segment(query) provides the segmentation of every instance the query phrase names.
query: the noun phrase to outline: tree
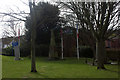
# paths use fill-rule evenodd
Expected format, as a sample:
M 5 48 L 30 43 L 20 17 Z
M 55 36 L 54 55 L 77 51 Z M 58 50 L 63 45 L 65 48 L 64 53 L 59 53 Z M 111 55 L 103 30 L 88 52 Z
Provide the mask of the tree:
M 96 40 L 96 53 L 97 65 L 97 69 L 105 69 L 104 65 L 105 59 L 105 40 L 113 33 L 117 31 L 119 27 L 118 24 L 118 8 L 119 2 L 82 2 L 84 3 L 78 2 L 68 2 L 66 3 L 61 3 L 65 6 L 73 11 L 74 14 L 76 14 L 77 18 L 80 22 L 80 25 L 81 23 L 84 25 L 81 25 L 84 29 L 86 25 L 87 27 L 88 25 L 88 28 L 91 32 L 93 35 L 93 36 Z
M 21 21 L 19 21 L 15 22 L 14 19 L 15 18 L 10 17 L 9 22 L 5 22 L 3 29 L 3 33 L 2 37 L 17 37 L 19 28 L 21 31 L 20 30 L 20 35 L 23 35 L 25 30 L 25 28 L 23 28 L 21 24 L 22 24 Z
M 26 24 L 27 31 L 26 32 L 26 38 L 28 38 L 28 41 L 31 40 L 31 57 L 32 61 L 31 64 L 32 62 L 31 67 L 31 72 L 36 72 L 35 59 L 35 46 L 37 42 L 38 44 L 41 40 L 39 39 L 44 36 L 40 36 L 40 33 L 43 32 L 49 32 L 50 30 L 51 29 L 57 26 L 57 22 L 59 18 L 58 16 L 59 14 L 59 10 L 57 6 L 53 5 L 52 5 L 48 3 L 41 2 L 36 5 L 35 6 L 35 2 L 31 3 L 33 2 L 29 2 L 30 10 L 30 16 L 27 17 Z M 30 37 L 27 37 L 28 36 Z
M 17 13 L 12 9 L 10 8 L 8 12 L 7 10 L 7 13 L 0 12 L 0 14 L 1 20 L 0 20 L 3 25 L 3 36 L 1 37 L 17 37 L 18 28 L 21 29 L 20 33 L 21 31 L 21 35 L 23 35 L 25 30 L 25 28 L 21 26 L 24 22 L 25 20 L 26 15 L 28 15 L 28 13 L 26 13 L 23 11 L 21 11 L 17 6 L 18 11 L 17 9 Z
M 31 24 L 32 28 L 31 26 L 32 30 L 31 35 L 31 53 L 32 57 L 31 62 L 31 72 L 38 72 L 36 71 L 35 58 L 35 38 L 37 38 L 33 35 L 36 35 L 36 29 L 33 28 L 36 28 L 36 20 L 35 9 L 34 11 L 35 7 L 35 3 L 34 1 L 32 5 L 32 2 L 29 2 L 30 12 L 30 17 L 31 15 L 30 20 L 32 21 Z M 24 12 L 25 11 L 20 11 L 20 13 L 12 13 L 14 12 L 10 13 L 1 13 L 0 11 L 0 14 L 4 14 L 4 16 L 9 16 L 15 19 L 14 21 L 24 21 L 25 22 L 26 21 L 26 17 L 21 14 L 29 14 Z M 10 22 L 8 21 L 2 21 L 5 22 Z M 12 21 L 11 23 L 13 23 Z
M 36 33 L 36 25 L 37 27 L 36 20 L 35 7 L 35 3 L 34 1 L 32 5 L 32 2 L 29 2 L 30 12 L 31 28 L 31 72 L 37 72 L 36 68 L 35 57 L 35 43 L 36 35 L 35 37 Z
M 56 50 L 56 45 L 55 41 L 54 30 L 52 28 L 51 33 L 51 37 L 49 49 L 49 59 L 57 59 L 58 58 L 58 54 Z
M 8 22 L 5 24 L 3 25 L 5 25 L 3 33 L 3 36 L 1 37 L 12 37 L 12 36 L 16 37 L 17 35 L 17 27 L 19 23 L 15 24 L 15 23 L 11 18 L 10 22 Z
M 38 26 L 36 28 L 36 44 L 40 44 L 45 43 L 49 44 L 50 39 L 50 35 L 51 31 L 50 30 L 54 28 L 58 28 L 59 27 L 58 23 L 59 19 L 59 10 L 57 6 L 56 5 L 48 4 L 50 3 L 39 2 L 41 3 L 37 3 L 39 4 L 35 6 L 35 7 L 37 11 L 36 10 L 37 15 L 36 13 L 37 17 L 36 19 Z M 26 38 L 28 42 L 30 41 L 30 37 L 32 36 L 28 35 L 31 33 L 30 23 L 31 25 L 30 17 L 27 17 L 26 26 L 26 28 L 27 30 L 25 34 L 26 34 Z M 47 41 L 46 39 L 47 37 Z

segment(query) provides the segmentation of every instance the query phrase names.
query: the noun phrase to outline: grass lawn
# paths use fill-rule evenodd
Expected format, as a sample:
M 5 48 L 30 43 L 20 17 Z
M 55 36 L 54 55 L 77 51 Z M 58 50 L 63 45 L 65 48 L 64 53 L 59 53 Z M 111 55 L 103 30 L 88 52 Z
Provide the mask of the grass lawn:
M 30 72 L 31 68 L 31 60 L 29 58 L 25 57 L 23 59 L 25 60 L 16 61 L 15 62 L 14 57 L 4 56 L 2 56 L 2 78 L 118 78 L 118 66 L 116 65 L 105 65 L 105 67 L 109 70 L 98 70 L 97 71 L 96 66 L 92 66 L 84 63 L 84 59 L 83 58 L 78 61 L 76 58 L 67 58 L 66 60 L 54 61 L 48 61 L 47 58 L 39 57 L 36 58 L 36 63 L 37 71 L 39 72 L 35 73 L 32 73 Z

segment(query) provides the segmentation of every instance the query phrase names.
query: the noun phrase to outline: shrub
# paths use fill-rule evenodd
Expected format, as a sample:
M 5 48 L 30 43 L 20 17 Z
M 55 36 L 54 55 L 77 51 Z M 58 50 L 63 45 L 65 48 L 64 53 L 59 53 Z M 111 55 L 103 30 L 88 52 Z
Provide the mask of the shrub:
M 24 46 L 20 47 L 20 56 L 23 57 L 28 56 L 30 53 L 30 49 L 28 47 L 30 46 L 27 47 Z M 8 56 L 14 56 L 14 48 L 13 50 L 11 45 L 10 47 L 8 47 L 4 49 L 3 48 L 3 53 L 1 54 Z
M 13 56 L 14 54 L 14 49 L 13 51 L 12 46 L 10 46 L 8 47 L 3 49 L 3 50 L 2 54 L 8 56 Z
M 31 45 L 30 42 L 28 42 L 23 39 L 22 41 L 21 39 L 20 50 L 20 56 L 23 57 L 30 56 L 31 49 Z
M 49 49 L 49 45 L 45 44 L 39 44 L 41 45 L 36 45 L 36 56 L 47 56 L 48 58 Z
M 80 46 L 80 57 L 92 58 L 93 57 L 93 53 L 92 49 L 88 46 Z
M 120 57 L 120 50 L 115 49 L 111 49 L 106 51 L 107 57 L 108 60 L 117 61 Z
M 27 47 L 26 45 L 20 47 L 20 55 L 21 57 L 25 57 L 30 55 L 30 46 L 29 43 Z

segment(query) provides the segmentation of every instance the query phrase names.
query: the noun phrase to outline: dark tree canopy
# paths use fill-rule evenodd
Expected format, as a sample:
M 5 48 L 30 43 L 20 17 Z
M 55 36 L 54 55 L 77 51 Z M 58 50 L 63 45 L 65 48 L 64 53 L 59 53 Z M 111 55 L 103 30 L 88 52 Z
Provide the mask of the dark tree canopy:
M 50 30 L 54 28 L 58 27 L 59 15 L 59 8 L 55 5 L 50 4 L 48 3 L 40 2 L 39 4 L 38 2 L 38 6 L 37 4 L 34 9 L 35 9 L 34 12 L 35 10 L 36 20 L 36 25 L 37 23 L 36 30 L 36 43 L 38 44 L 42 43 L 42 44 L 46 43 L 47 45 L 50 41 Z M 27 17 L 26 25 L 25 25 L 27 30 L 26 33 L 26 37 L 27 41 L 30 41 L 30 37 L 31 27 L 31 18 L 29 17 Z

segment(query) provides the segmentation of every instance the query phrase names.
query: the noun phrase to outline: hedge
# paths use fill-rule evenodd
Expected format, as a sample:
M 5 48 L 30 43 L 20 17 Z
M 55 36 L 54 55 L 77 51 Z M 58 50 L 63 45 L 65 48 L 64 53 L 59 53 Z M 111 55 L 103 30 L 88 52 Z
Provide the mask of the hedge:
M 8 47 L 3 49 L 2 51 L 2 55 L 11 56 L 15 55 L 13 53 L 13 51 L 12 46 L 10 46 Z
M 117 61 L 119 58 L 120 60 L 120 49 L 109 49 L 108 51 L 108 48 L 106 52 L 107 54 L 107 58 L 108 60 Z
M 93 53 L 92 49 L 88 46 L 80 46 L 80 57 L 93 58 Z

